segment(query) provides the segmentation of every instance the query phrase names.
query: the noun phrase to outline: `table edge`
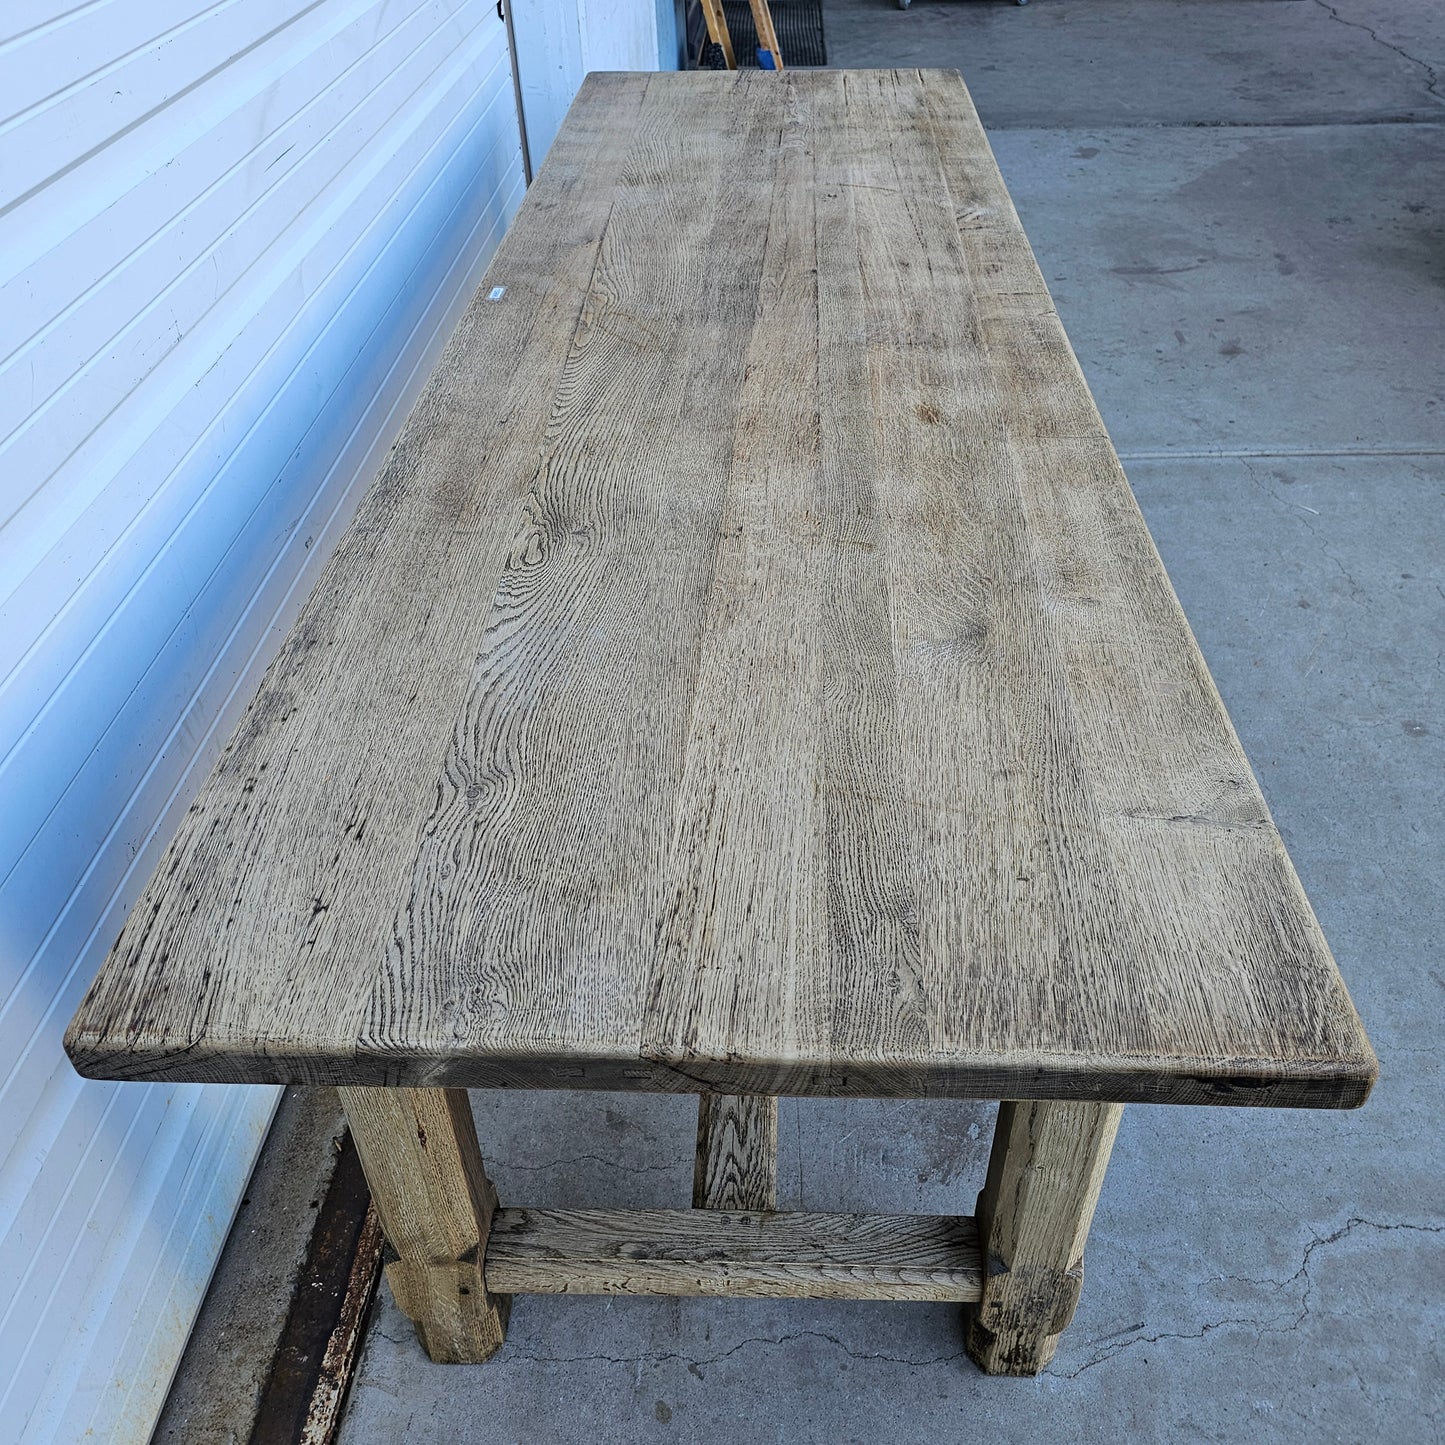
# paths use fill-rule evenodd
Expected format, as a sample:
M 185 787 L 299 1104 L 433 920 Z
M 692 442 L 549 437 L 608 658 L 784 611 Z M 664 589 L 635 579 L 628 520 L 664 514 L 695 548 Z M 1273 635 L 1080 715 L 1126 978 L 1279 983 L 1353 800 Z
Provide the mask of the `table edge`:
M 706 1092 L 828 1098 L 1080 1099 L 1100 1102 L 1327 1109 L 1357 1109 L 1367 1100 L 1378 1077 L 1378 1060 L 1365 1039 L 1358 1054 L 1305 1060 L 1168 1058 L 1066 1054 L 972 1054 L 944 1059 L 741 1059 L 650 1057 L 620 1050 L 583 1053 L 565 1047 L 488 1051 L 410 1049 L 406 1052 L 261 1040 L 231 1047 L 212 1038 L 191 1046 L 132 1038 L 123 1050 L 73 1025 L 65 1037 L 65 1050 L 81 1076 L 106 1080 L 264 1084 L 693 1093 Z

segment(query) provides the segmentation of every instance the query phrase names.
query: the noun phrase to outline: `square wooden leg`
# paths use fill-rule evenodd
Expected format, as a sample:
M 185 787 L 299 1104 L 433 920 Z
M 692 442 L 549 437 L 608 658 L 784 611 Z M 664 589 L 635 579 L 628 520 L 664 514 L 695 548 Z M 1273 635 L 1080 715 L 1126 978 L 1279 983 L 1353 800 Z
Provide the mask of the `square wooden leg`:
M 1122 1105 L 1081 1102 L 1002 1102 L 985 1185 L 977 1201 L 977 1222 L 984 1259 L 983 1298 L 967 1312 L 967 1351 L 987 1373 L 1008 1375 L 1036 1375 L 1052 1359 L 1060 1335 L 1073 1316 L 1082 1288 L 1084 1247 L 1122 1111 Z
M 466 1090 L 348 1087 L 339 1091 L 386 1238 L 397 1257 L 385 1271 L 398 1306 L 413 1320 L 422 1345 L 433 1360 L 450 1363 L 479 1362 L 491 1357 L 503 1342 L 509 1298 L 488 1293 L 483 1272 L 487 1242 L 498 1200 L 485 1173 Z
M 698 1137 L 695 1164 L 693 1199 L 694 1208 L 741 1211 L 774 1211 L 776 1207 L 777 1100 L 770 1096 L 702 1094 L 699 1099 Z

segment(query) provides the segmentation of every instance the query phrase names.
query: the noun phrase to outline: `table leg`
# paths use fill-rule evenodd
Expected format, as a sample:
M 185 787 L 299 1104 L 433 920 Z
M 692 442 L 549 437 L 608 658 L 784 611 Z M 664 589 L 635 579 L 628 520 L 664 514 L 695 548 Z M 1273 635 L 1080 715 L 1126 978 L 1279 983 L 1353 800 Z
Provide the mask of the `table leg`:
M 743 1211 L 772 1211 L 776 1209 L 777 1103 L 774 1097 L 752 1095 L 738 1096 L 705 1093 L 700 1096 L 693 1198 L 694 1208 Z
M 967 1351 L 988 1374 L 1035 1375 L 1052 1359 L 1060 1334 L 1073 1317 L 1082 1286 L 1084 1247 L 1122 1111 L 1122 1105 L 1069 1101 L 1002 1102 L 985 1184 L 977 1202 L 977 1223 L 985 1264 L 982 1302 L 968 1310 Z
M 483 1274 L 486 1245 L 498 1199 L 484 1170 L 467 1093 L 463 1089 L 345 1087 L 339 1091 L 387 1241 L 398 1257 L 385 1270 L 398 1306 L 413 1320 L 421 1343 L 435 1362 L 480 1362 L 490 1357 L 503 1343 L 509 1298 L 488 1293 Z

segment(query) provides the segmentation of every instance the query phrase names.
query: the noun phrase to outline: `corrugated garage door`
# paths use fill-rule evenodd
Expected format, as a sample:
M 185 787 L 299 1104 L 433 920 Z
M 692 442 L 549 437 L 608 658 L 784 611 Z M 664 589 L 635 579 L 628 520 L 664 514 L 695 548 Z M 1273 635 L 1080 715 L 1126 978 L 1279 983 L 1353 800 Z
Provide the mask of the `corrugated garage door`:
M 274 1091 L 82 1084 L 61 1055 L 61 1032 L 163 841 L 203 775 L 409 404 L 521 196 L 522 176 L 506 35 L 492 0 L 168 0 L 9 0 L 0 15 L 0 598 L 0 1435 L 8 1439 L 145 1441 L 274 1105 Z

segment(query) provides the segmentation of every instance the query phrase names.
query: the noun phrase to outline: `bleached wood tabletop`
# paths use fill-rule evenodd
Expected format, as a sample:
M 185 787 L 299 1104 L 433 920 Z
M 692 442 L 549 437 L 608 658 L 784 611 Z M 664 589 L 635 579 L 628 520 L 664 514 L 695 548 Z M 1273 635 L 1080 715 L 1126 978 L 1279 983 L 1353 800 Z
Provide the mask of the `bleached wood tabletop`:
M 979 1220 L 1003 1273 L 1023 1278 L 1028 1208 L 994 1209 L 1000 1189 L 1042 1149 L 1068 1159 L 1069 1200 L 1039 1205 L 1060 1280 L 1076 1265 L 1121 1102 L 1344 1106 L 1362 1103 L 1376 1072 L 1371 1049 L 1128 488 L 961 82 L 954 72 L 592 75 L 391 455 L 75 1017 L 66 1044 L 81 1072 L 111 1078 L 341 1084 L 401 1269 L 459 1266 L 456 1230 L 409 1248 L 382 1179 L 409 1109 L 455 1124 L 456 1159 L 401 1167 L 472 1179 L 462 1232 L 481 1272 L 492 1205 L 469 1132 L 462 1085 L 715 1092 L 704 1104 L 698 1202 L 727 1173 L 738 1205 L 770 1210 L 770 1105 L 737 1095 L 963 1096 L 1048 1102 L 1006 1108 Z M 1062 1310 L 988 1320 L 986 1296 L 974 1354 L 991 1369 L 1037 1369 Z M 433 1323 L 435 1353 L 477 1357 L 476 1325 Z M 413 1315 L 440 1308 L 413 1279 Z M 537 1221 L 509 1220 L 507 1250 Z

